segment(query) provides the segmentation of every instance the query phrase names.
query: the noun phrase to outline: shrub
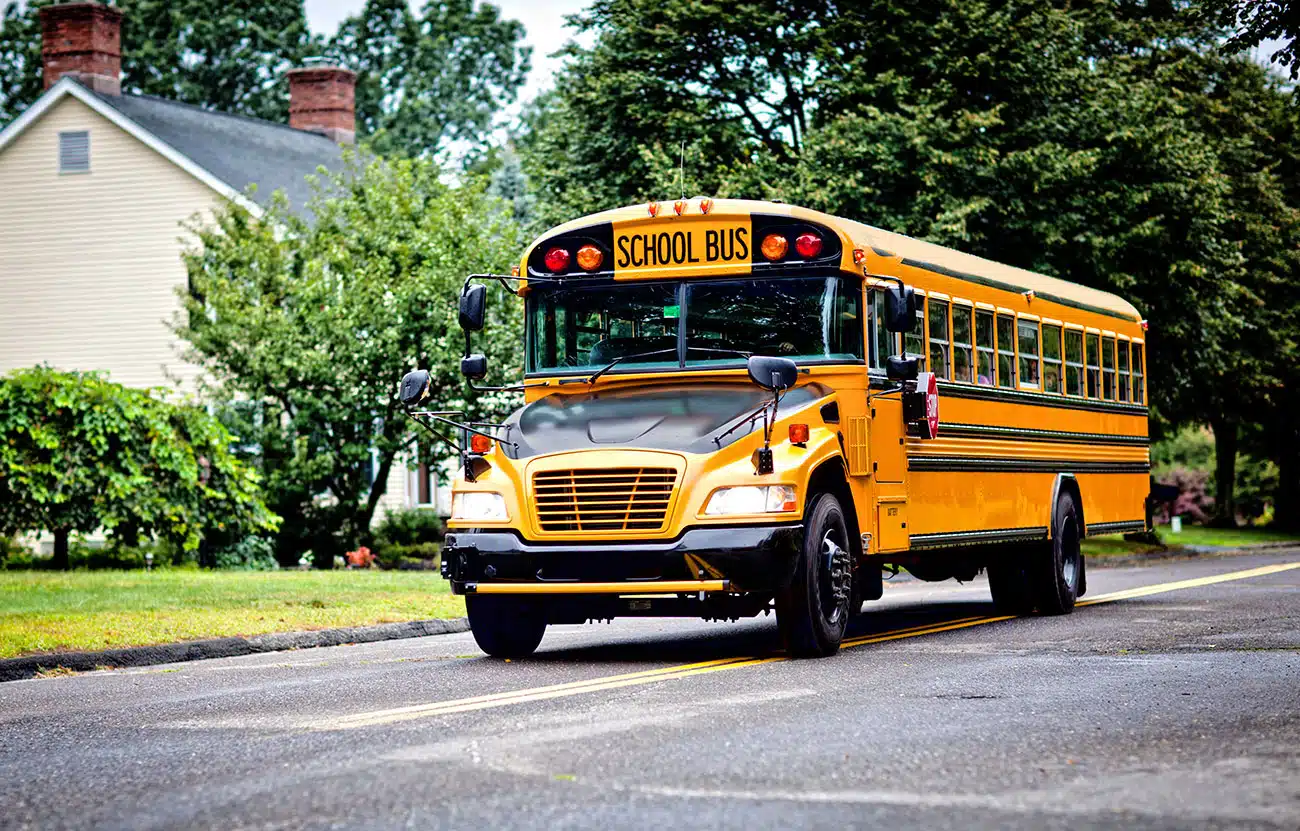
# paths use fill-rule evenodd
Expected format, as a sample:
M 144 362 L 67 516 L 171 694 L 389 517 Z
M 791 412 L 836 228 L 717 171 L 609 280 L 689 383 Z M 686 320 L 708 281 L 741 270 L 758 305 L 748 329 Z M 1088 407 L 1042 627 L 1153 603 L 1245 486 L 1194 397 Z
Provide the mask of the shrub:
M 214 566 L 219 569 L 231 569 L 257 571 L 277 570 L 279 566 L 275 556 L 275 542 L 269 538 L 255 535 L 250 535 L 230 545 L 218 549 L 214 554 Z
M 442 539 L 443 531 L 442 520 L 434 511 L 425 509 L 406 509 L 388 513 L 375 532 L 375 541 L 380 545 L 394 545 L 407 546 L 438 542 Z
M 1180 494 L 1170 509 L 1163 506 L 1158 506 L 1156 516 L 1158 522 L 1167 523 L 1171 516 L 1176 515 L 1193 524 L 1203 523 L 1213 515 L 1214 501 L 1209 488 L 1210 475 L 1208 471 L 1176 467 L 1163 474 L 1161 483 L 1177 486 Z
M 358 549 L 346 552 L 345 559 L 348 566 L 354 568 L 369 568 L 375 563 L 375 558 L 370 549 L 365 546 L 358 547 Z
M 400 569 L 434 570 L 438 568 L 441 545 L 436 543 L 421 543 L 413 545 L 386 545 L 377 551 L 375 559 L 380 568 L 391 570 Z

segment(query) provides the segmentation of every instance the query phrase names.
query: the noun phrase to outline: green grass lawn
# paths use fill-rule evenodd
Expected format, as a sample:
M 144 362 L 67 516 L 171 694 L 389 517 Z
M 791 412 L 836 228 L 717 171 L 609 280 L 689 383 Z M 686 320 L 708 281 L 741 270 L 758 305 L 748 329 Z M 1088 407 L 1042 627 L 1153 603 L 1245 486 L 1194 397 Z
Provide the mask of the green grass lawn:
M 435 572 L 398 571 L 244 572 L 209 572 L 176 569 L 159 571 L 0 572 L 0 658 L 45 652 L 87 650 L 225 636 L 237 636 L 459 616 L 465 613 L 462 599 L 450 594 L 448 584 Z
M 1233 547 L 1270 542 L 1300 542 L 1300 535 L 1284 533 L 1252 528 L 1221 529 L 1184 525 L 1180 534 L 1174 534 L 1168 526 L 1157 526 L 1156 532 L 1164 547 L 1173 548 L 1188 546 L 1214 546 Z M 1088 538 L 1082 543 L 1083 553 L 1092 556 L 1107 556 L 1141 554 L 1164 550 L 1161 546 L 1125 541 L 1121 535 L 1109 535 Z

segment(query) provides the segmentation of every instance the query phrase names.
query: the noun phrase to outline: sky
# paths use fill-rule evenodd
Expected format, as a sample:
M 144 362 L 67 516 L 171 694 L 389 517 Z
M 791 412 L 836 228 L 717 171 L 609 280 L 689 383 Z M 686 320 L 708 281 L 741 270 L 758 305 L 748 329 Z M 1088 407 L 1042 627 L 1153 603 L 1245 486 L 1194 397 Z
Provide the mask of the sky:
M 533 47 L 530 76 L 519 100 L 525 101 L 549 87 L 552 79 L 561 62 L 548 56 L 559 49 L 574 34 L 564 26 L 564 16 L 581 11 L 589 0 L 494 0 L 493 4 L 500 8 L 504 18 L 519 20 L 526 28 L 526 44 Z M 315 32 L 326 35 L 332 34 L 341 20 L 360 11 L 364 0 L 304 0 L 309 24 Z M 422 0 L 414 0 L 412 5 L 417 7 L 422 4 Z

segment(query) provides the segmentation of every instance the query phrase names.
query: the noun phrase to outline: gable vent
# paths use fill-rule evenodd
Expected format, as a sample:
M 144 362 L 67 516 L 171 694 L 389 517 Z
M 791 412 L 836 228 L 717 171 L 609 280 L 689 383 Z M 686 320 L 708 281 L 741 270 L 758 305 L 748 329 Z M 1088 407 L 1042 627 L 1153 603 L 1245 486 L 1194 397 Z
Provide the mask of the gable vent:
M 59 133 L 59 173 L 84 173 L 90 171 L 89 131 L 69 131 Z

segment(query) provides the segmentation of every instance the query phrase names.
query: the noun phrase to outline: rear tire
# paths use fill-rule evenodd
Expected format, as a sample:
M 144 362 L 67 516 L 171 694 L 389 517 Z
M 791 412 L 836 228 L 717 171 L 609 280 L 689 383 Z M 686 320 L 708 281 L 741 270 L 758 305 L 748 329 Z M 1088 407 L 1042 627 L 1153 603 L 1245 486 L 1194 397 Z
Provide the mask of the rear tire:
M 776 594 L 778 624 L 785 647 L 792 657 L 826 657 L 837 653 L 849 619 L 852 590 L 852 551 L 845 516 L 838 500 L 833 494 L 823 493 L 811 500 L 806 516 L 804 541 L 791 585 Z
M 466 596 L 466 608 L 472 634 L 479 647 L 492 658 L 519 658 L 529 656 L 536 650 L 544 635 L 547 624 L 545 609 L 542 604 L 533 599 L 494 595 L 485 596 L 471 594 Z
M 1083 589 L 1084 571 L 1083 558 L 1080 547 L 1082 532 L 1078 508 L 1073 495 L 1068 491 L 1063 491 L 1058 498 L 1054 513 L 1052 539 L 1038 550 L 1028 562 L 1026 571 L 1029 578 L 1030 595 L 1038 611 L 1045 615 L 1069 614 Z

